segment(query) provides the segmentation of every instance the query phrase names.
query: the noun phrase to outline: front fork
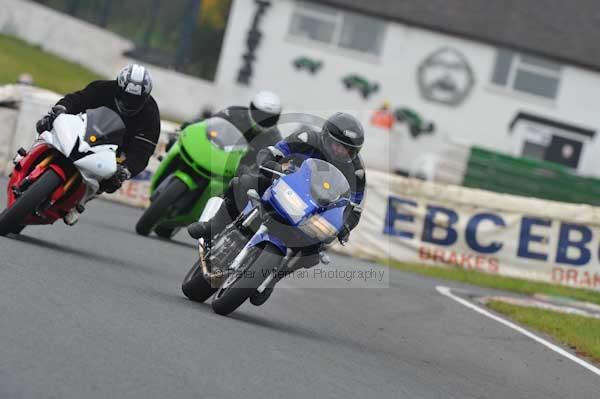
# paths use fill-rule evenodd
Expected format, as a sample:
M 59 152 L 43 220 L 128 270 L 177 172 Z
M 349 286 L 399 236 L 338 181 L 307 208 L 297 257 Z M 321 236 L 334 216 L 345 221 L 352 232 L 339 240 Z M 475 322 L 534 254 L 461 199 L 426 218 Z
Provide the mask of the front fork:
M 23 193 L 28 188 L 50 167 L 65 181 L 65 184 L 55 191 L 51 197 L 42 208 L 47 208 L 52 206 L 68 192 L 78 180 L 80 175 L 77 171 L 67 178 L 63 169 L 56 165 L 52 166 L 52 162 L 58 157 L 56 153 L 51 152 L 42 159 L 34 168 L 28 176 L 24 178 L 20 185 L 12 188 L 15 198 L 20 197 Z M 21 159 L 17 160 L 17 157 L 23 158 L 28 154 L 22 147 L 17 153 L 17 155 L 13 161 L 17 167 Z
M 49 154 L 39 163 L 35 167 L 32 171 L 28 176 L 24 178 L 19 187 L 14 187 L 13 190 L 17 197 L 21 195 L 31 184 L 37 180 L 55 158 L 55 154 Z
M 243 264 L 243 262 L 247 255 L 249 250 L 251 247 L 248 245 L 250 242 L 246 245 L 245 245 L 241 252 L 237 255 L 229 268 L 230 269 L 234 271 L 237 271 Z M 268 229 L 263 223 L 256 232 L 254 236 L 259 235 L 266 234 L 268 233 Z

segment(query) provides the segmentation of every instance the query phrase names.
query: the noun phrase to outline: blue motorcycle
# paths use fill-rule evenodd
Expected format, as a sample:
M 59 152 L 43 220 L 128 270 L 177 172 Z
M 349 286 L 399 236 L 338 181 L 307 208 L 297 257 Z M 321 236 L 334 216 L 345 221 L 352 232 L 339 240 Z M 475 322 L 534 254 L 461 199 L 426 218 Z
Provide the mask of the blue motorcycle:
M 250 298 L 252 305 L 261 305 L 268 297 L 265 293 L 285 276 L 304 266 L 301 258 L 306 255 L 306 248 L 320 249 L 334 242 L 344 223 L 344 211 L 350 203 L 350 186 L 344 175 L 333 164 L 317 159 L 306 159 L 298 169 L 292 165 L 284 173 L 260 167 L 276 179 L 260 198 L 256 190 L 248 190 L 249 202 L 239 217 L 214 238 L 210 249 L 205 245 L 203 239 L 199 240 L 200 257 L 184 278 L 182 289 L 185 295 L 193 301 L 203 302 L 213 295 L 212 307 L 215 312 L 222 315 L 230 314 Z M 213 216 L 223 200 L 219 198 L 211 198 L 199 220 L 206 221 Z M 323 263 L 328 263 L 326 255 L 313 250 Z

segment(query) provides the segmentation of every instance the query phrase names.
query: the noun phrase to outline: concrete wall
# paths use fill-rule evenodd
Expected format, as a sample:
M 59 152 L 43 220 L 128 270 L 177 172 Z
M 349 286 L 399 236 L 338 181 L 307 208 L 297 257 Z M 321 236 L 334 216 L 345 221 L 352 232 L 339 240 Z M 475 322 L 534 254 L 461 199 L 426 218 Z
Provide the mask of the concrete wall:
M 14 108 L 0 108 L 0 175 L 9 173 L 12 169 L 12 165 L 11 161 L 19 148 L 22 147 L 27 149 L 31 146 L 36 137 L 35 124 L 60 97 L 58 94 L 48 91 L 29 86 L 19 85 L 9 85 L 5 86 L 0 86 L 0 103 L 15 105 Z
M 15 129 L 17 114 L 17 110 L 8 108 L 0 108 L 0 176 L 6 174 L 6 167 L 11 158 L 10 152 L 12 139 L 12 133 Z
M 98 28 L 81 20 L 73 18 L 33 2 L 21 0 L 0 0 L 0 32 L 16 36 L 30 43 L 39 45 L 42 49 L 78 63 L 103 76 L 111 76 L 113 71 L 119 68 L 123 62 L 122 53 L 132 48 L 132 43 L 110 32 Z
M 509 134 L 509 124 L 518 112 L 522 111 L 599 131 L 600 127 L 598 112 L 600 93 L 600 74 L 578 68 L 564 65 L 558 99 L 554 101 L 503 90 L 490 83 L 496 56 L 495 47 L 484 44 L 395 23 L 387 23 L 381 57 L 369 57 L 315 43 L 298 40 L 288 34 L 291 18 L 296 2 L 292 0 L 272 0 L 273 5 L 266 13 L 260 28 L 263 33 L 263 41 L 258 51 L 250 90 L 236 84 L 237 73 L 242 63 L 241 56 L 245 50 L 245 38 L 253 17 L 255 6 L 254 1 L 236 0 L 231 15 L 216 83 L 219 88 L 238 93 L 241 99 L 250 91 L 262 88 L 274 88 L 285 100 L 288 109 L 301 110 L 325 116 L 336 110 L 349 110 L 360 116 L 367 124 L 373 109 L 378 108 L 384 99 L 395 105 L 407 105 L 434 120 L 442 133 L 437 135 L 438 141 L 462 141 L 510 153 L 515 153 L 517 137 Z M 466 57 L 475 74 L 475 86 L 463 105 L 452 107 L 430 102 L 422 98 L 416 79 L 419 65 L 431 54 L 442 47 L 450 47 L 459 51 Z M 427 151 L 433 143 L 411 139 L 400 131 L 394 138 L 375 129 L 370 129 L 365 156 L 375 163 L 380 158 L 409 158 Z M 341 83 L 342 76 L 355 72 L 382 84 L 381 91 L 367 100 L 362 99 L 357 92 L 346 90 Z M 600 151 L 600 140 L 596 137 L 585 148 L 578 170 L 585 174 L 600 176 L 600 158 L 594 155 Z M 291 62 L 299 56 L 307 56 L 324 62 L 324 68 L 315 75 L 294 70 Z M 390 154 L 391 143 L 399 138 L 403 140 L 402 147 Z

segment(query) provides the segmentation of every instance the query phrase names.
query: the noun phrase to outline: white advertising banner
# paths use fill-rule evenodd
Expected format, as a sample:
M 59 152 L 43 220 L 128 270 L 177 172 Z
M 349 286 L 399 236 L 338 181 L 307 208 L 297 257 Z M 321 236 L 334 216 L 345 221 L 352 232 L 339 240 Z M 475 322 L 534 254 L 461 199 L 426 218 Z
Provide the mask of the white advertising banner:
M 369 170 L 366 206 L 360 224 L 353 233 L 349 245 L 338 250 L 352 255 L 378 259 L 387 258 L 402 262 L 455 267 L 496 274 L 600 290 L 600 208 L 513 196 L 404 178 Z

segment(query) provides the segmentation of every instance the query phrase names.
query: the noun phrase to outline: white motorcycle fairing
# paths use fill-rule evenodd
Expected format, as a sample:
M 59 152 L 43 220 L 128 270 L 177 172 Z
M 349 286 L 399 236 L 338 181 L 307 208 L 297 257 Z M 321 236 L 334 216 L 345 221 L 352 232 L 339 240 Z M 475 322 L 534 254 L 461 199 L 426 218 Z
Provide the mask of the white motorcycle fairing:
M 103 145 L 91 146 L 85 139 L 86 133 L 87 119 L 85 114 L 78 115 L 60 114 L 54 122 L 52 131 L 48 131 L 44 132 L 39 136 L 38 143 L 42 142 L 52 146 L 62 153 L 66 157 L 72 160 L 82 176 L 85 184 L 95 192 L 98 190 L 100 181 L 109 178 L 117 171 L 116 153 L 118 145 Z

